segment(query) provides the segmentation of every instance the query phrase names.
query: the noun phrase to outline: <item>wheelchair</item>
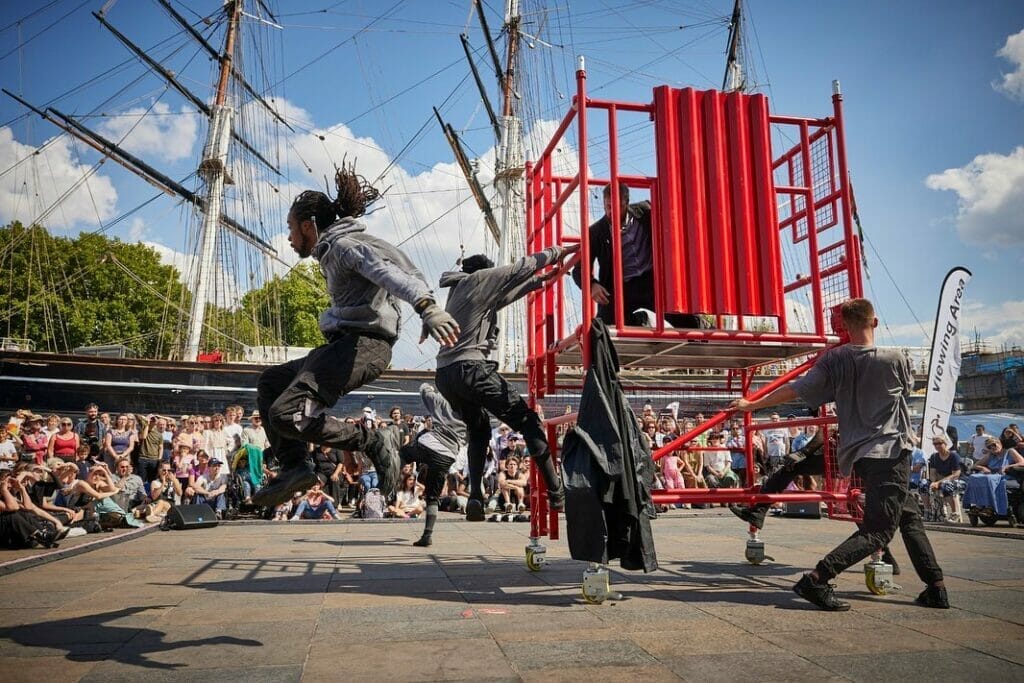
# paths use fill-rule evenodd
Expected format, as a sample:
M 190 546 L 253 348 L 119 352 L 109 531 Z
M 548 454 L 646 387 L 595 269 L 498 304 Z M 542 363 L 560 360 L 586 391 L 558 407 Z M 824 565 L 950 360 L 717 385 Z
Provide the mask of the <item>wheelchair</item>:
M 994 526 L 998 521 L 1006 521 L 1011 528 L 1024 523 L 1024 472 L 1019 469 L 1015 469 L 1006 472 L 1004 476 L 1006 497 L 1006 514 L 1000 514 L 991 506 L 984 506 L 970 505 L 966 511 L 971 527 L 977 527 L 980 523 L 988 527 Z

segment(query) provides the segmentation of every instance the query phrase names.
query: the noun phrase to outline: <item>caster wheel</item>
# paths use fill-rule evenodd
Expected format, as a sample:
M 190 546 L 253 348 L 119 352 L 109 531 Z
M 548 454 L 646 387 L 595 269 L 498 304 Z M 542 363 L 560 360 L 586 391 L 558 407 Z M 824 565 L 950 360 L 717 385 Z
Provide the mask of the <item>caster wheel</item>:
M 998 520 L 995 514 L 981 515 L 980 519 L 983 524 L 988 527 L 994 526 Z
M 887 593 L 885 586 L 876 583 L 876 574 L 874 569 L 870 568 L 865 568 L 865 585 L 872 594 L 881 596 Z
M 528 547 L 525 558 L 527 568 L 531 571 L 536 572 L 541 570 L 545 563 L 545 555 L 543 551 L 538 552 Z
M 969 514 L 968 516 L 971 527 L 977 527 L 979 523 L 979 519 L 978 515 L 974 514 Z

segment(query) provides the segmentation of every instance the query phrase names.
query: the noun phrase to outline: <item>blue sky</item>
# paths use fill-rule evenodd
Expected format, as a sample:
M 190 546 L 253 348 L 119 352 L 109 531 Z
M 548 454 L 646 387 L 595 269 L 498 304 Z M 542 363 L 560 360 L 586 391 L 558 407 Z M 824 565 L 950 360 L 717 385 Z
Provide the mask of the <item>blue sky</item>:
M 931 330 L 939 283 L 951 266 L 964 264 L 975 273 L 968 290 L 967 326 L 998 342 L 1024 344 L 1024 289 L 1017 284 L 1024 260 L 1024 4 L 1014 0 L 977 2 L 829 2 L 748 0 L 748 36 L 754 80 L 778 114 L 830 114 L 830 82 L 840 78 L 844 92 L 850 166 L 869 246 L 870 294 L 885 324 L 880 341 L 919 345 Z M 256 186 L 264 223 L 252 228 L 286 252 L 282 234 L 287 201 L 301 188 L 317 187 L 346 152 L 370 176 L 388 168 L 386 183 L 393 186 L 386 207 L 369 217 L 370 228 L 405 244 L 431 280 L 452 264 L 461 244 L 470 252 L 485 248 L 484 231 L 429 108 L 438 105 L 488 172 L 493 142 L 457 37 L 466 28 L 491 93 L 495 87 L 476 18 L 470 16 L 469 2 L 291 0 L 274 3 L 283 30 L 265 29 L 262 57 L 248 51 L 244 68 L 267 72 L 252 79 L 260 89 L 288 74 L 275 102 L 298 129 L 276 139 L 286 177 Z M 721 85 L 729 0 L 627 2 L 615 0 L 563 2 L 544 13 L 537 2 L 524 2 L 525 30 L 535 36 L 524 66 L 529 78 L 520 91 L 530 115 L 551 121 L 564 114 L 576 52 L 588 58 L 588 87 L 594 96 L 648 102 L 652 86 L 662 83 L 710 88 Z M 0 85 L 42 105 L 129 58 L 127 51 L 88 14 L 104 5 L 99 0 L 1 3 Z M 133 60 L 127 66 L 54 103 L 65 112 L 118 114 L 82 119 L 113 137 L 123 136 L 139 121 L 130 112 L 154 106 L 156 124 L 137 125 L 125 144 L 176 179 L 192 173 L 206 127 L 177 93 L 164 93 L 159 79 L 144 76 L 144 66 Z M 151 47 L 202 100 L 209 100 L 213 68 L 153 0 L 121 0 L 108 11 L 108 20 L 142 46 Z M 26 163 L 0 177 L 0 220 L 34 218 L 99 159 L 89 149 L 57 139 L 38 158 L 39 187 Z M 153 196 L 152 188 L 107 162 L 44 221 L 60 233 L 94 230 Z M 110 234 L 162 245 L 167 258 L 181 262 L 189 244 L 190 213 L 169 199 L 159 199 L 106 231 Z M 0 98 L 0 171 L 57 135 L 55 127 L 36 118 L 27 123 L 19 104 Z M 409 367 L 429 363 L 430 352 L 405 339 L 396 352 L 396 364 Z M 218 9 L 219 0 L 173 1 L 191 22 Z M 491 30 L 501 27 L 503 2 L 486 2 Z M 18 50 L 18 19 L 38 10 L 20 24 L 22 40 L 58 22 Z M 316 63 L 298 70 L 336 45 Z

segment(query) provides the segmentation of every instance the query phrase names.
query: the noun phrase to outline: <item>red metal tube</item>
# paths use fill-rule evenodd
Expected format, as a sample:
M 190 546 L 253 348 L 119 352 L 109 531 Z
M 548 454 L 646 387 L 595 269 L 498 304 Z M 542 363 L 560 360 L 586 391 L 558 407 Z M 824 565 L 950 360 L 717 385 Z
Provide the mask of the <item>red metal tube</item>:
M 850 273 L 849 278 L 850 298 L 858 298 L 863 296 L 863 288 L 861 266 L 861 257 L 859 240 L 854 233 L 852 216 L 849 172 L 847 159 L 842 101 L 842 95 L 837 91 L 833 96 L 834 115 L 839 176 L 842 194 L 842 215 L 844 236 L 849 248 Z

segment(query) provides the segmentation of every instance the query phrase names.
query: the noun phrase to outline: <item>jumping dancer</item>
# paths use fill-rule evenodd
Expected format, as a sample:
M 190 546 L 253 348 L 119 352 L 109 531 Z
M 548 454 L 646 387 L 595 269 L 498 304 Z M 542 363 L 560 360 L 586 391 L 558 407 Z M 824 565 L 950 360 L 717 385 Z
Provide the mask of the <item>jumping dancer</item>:
M 563 510 L 565 494 L 551 459 L 543 425 L 539 417 L 497 371 L 498 364 L 488 359 L 500 332 L 496 325 L 498 311 L 561 274 L 566 268 L 566 260 L 580 248 L 576 245 L 569 247 L 553 246 L 541 252 L 521 258 L 512 264 L 497 267 L 484 255 L 474 255 L 463 260 L 462 270 L 443 273 L 440 287 L 451 288 L 445 309 L 456 320 L 462 332 L 458 343 L 440 350 L 437 360 L 436 383 L 439 390 L 466 424 L 468 432 L 468 463 L 470 482 L 470 499 L 467 505 L 467 521 L 484 521 L 484 501 L 482 479 L 487 448 L 491 438 L 490 413 L 523 435 L 530 455 L 539 467 L 548 490 L 549 503 L 554 510 Z M 537 275 L 538 271 L 554 263 L 559 265 L 543 275 Z
M 424 331 L 444 346 L 455 344 L 460 329 L 452 317 L 438 306 L 421 273 L 403 253 L 384 240 L 367 234 L 365 225 L 356 220 L 381 195 L 349 166 L 343 165 L 336 174 L 337 199 L 316 191 L 305 191 L 295 199 L 288 214 L 289 242 L 300 257 L 315 256 L 325 277 L 332 306 L 320 316 L 319 326 L 328 341 L 304 358 L 266 369 L 259 378 L 257 401 L 260 414 L 267 419 L 266 432 L 281 472 L 252 497 L 255 505 L 274 506 L 290 500 L 293 492 L 311 488 L 318 480 L 308 458 L 306 442 L 366 453 L 378 472 L 380 489 L 386 496 L 395 490 L 400 466 L 396 443 L 361 423 L 350 424 L 325 414 L 342 396 L 380 376 L 390 363 L 392 347 L 399 336 L 400 308 L 397 298 L 410 303 L 422 319 Z

